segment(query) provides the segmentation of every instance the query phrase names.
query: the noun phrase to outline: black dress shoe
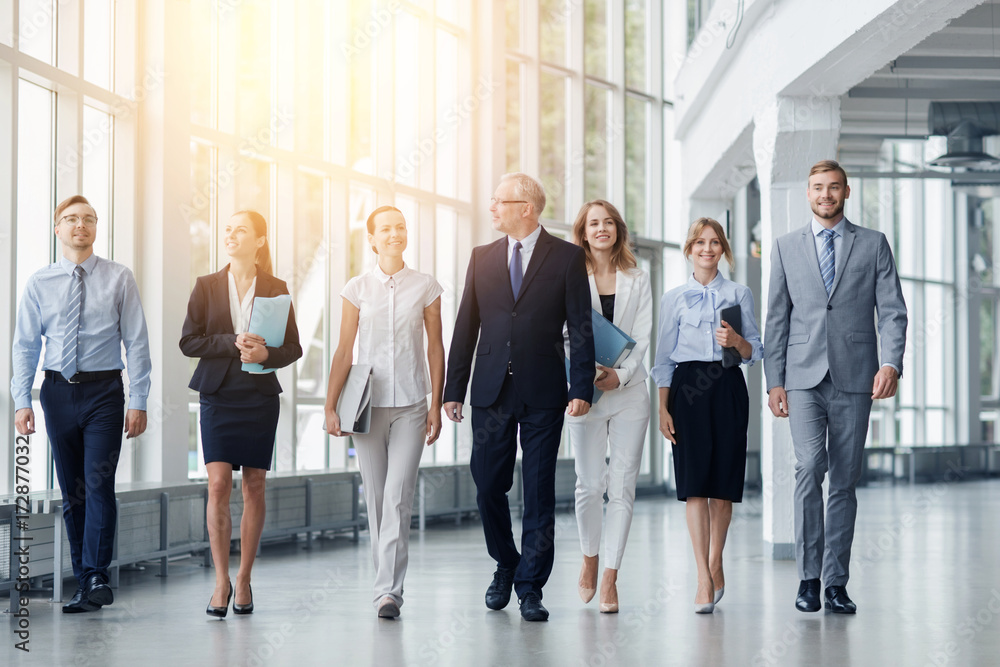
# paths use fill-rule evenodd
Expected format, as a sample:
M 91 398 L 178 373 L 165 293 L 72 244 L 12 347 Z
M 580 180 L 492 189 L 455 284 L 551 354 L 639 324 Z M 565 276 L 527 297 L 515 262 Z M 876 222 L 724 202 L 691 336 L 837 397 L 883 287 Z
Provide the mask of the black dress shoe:
M 500 610 L 506 607 L 510 600 L 513 583 L 515 568 L 508 568 L 498 567 L 494 574 L 493 580 L 487 590 L 485 597 L 486 606 L 490 609 L 495 610 Z
M 89 601 L 85 587 L 79 586 L 71 600 L 62 608 L 63 613 L 79 613 L 92 611 L 100 609 L 99 605 L 94 604 Z
M 113 603 L 114 597 L 112 590 L 103 575 L 96 573 L 87 578 L 86 587 L 86 593 L 90 602 L 99 606 L 109 605 Z
M 857 609 L 856 605 L 848 596 L 845 586 L 830 586 L 825 589 L 825 609 L 841 614 L 855 614 Z
M 228 612 L 229 604 L 233 597 L 234 591 L 231 581 L 229 581 L 229 591 L 225 606 L 219 607 L 211 606 L 212 599 L 210 598 L 209 604 L 206 609 L 206 613 L 207 615 L 219 618 L 225 618 Z
M 234 614 L 244 615 L 253 613 L 254 609 L 252 587 L 248 583 L 248 587 L 250 594 L 250 602 L 246 605 L 240 605 L 233 602 L 233 608 Z
M 520 606 L 520 612 L 523 619 L 527 621 L 547 621 L 549 614 L 548 610 L 542 605 L 540 597 L 538 593 L 532 591 L 525 594 L 525 596 L 519 600 Z
M 814 612 L 819 611 L 821 607 L 820 600 L 820 580 L 818 579 L 801 580 L 795 605 L 798 610 L 804 612 Z

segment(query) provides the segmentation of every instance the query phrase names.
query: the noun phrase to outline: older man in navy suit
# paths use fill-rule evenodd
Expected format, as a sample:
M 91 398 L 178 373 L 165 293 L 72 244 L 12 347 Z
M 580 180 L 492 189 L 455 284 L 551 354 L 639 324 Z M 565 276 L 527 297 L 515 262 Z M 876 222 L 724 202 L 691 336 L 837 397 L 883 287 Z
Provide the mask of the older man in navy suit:
M 506 236 L 473 250 L 449 355 L 443 410 L 450 419 L 460 422 L 474 353 L 477 361 L 470 394 L 474 440 L 471 464 L 489 554 L 498 566 L 486 595 L 486 606 L 497 611 L 509 603 L 512 585 L 516 590 L 523 619 L 531 621 L 546 621 L 549 613 L 541 603 L 542 589 L 552 569 L 554 550 L 555 467 L 565 412 L 571 415 L 586 415 L 592 400 L 595 363 L 589 286 L 583 249 L 549 235 L 538 223 L 545 204 L 545 191 L 534 178 L 520 173 L 503 175 L 490 204 L 493 227 Z M 521 444 L 524 505 L 520 554 L 515 544 L 507 495 L 512 485 L 518 436 Z M 570 382 L 567 390 L 563 330 L 564 323 L 570 331 Z

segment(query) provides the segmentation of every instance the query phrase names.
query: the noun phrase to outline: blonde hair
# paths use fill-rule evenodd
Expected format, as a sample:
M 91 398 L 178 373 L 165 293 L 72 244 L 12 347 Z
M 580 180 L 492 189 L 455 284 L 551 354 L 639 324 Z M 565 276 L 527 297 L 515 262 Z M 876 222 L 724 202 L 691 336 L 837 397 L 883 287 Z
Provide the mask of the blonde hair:
M 714 219 L 706 217 L 701 217 L 693 222 L 689 229 L 688 235 L 683 248 L 683 253 L 686 258 L 689 258 L 695 241 L 700 237 L 706 227 L 709 227 L 715 231 L 719 239 L 723 249 L 724 256 L 729 266 L 731 271 L 735 269 L 735 262 L 731 247 L 728 241 L 724 230 L 720 223 Z
M 590 209 L 595 206 L 603 206 L 614 222 L 616 229 L 616 240 L 611 252 L 611 264 L 617 270 L 627 270 L 637 267 L 637 261 L 631 247 L 628 227 L 620 213 L 610 202 L 602 199 L 596 199 L 587 202 L 582 206 L 577 215 L 572 230 L 572 242 L 584 249 L 588 271 L 593 273 L 596 267 L 589 243 L 586 239 L 585 228 Z
M 515 182 L 513 196 L 517 199 L 525 200 L 533 206 L 533 212 L 536 216 L 540 216 L 546 205 L 546 197 L 544 188 L 540 182 L 534 178 L 522 172 L 513 172 L 501 175 L 501 182 L 511 180 Z

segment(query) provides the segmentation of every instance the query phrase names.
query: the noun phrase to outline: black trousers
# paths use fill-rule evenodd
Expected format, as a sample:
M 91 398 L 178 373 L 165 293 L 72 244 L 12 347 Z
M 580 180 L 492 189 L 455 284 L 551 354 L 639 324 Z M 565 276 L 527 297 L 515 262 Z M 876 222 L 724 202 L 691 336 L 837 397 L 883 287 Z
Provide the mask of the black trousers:
M 125 407 L 122 378 L 118 377 L 86 383 L 72 384 L 46 379 L 42 384 L 40 398 L 45 415 L 46 430 L 52 445 L 55 469 L 63 497 L 63 515 L 70 547 L 73 572 L 81 585 L 95 572 L 107 578 L 113 552 L 117 513 L 115 494 L 115 476 L 122 443 Z
M 515 568 L 514 587 L 519 599 L 532 590 L 540 595 L 551 572 L 554 558 L 555 498 L 555 469 L 564 418 L 564 408 L 544 409 L 530 407 L 520 400 L 508 375 L 496 402 L 488 408 L 472 407 L 473 445 L 470 469 L 477 486 L 477 502 L 483 525 L 488 552 L 501 568 Z M 513 536 L 508 494 L 512 486 L 519 432 L 522 452 L 522 479 L 524 495 L 524 509 L 522 519 L 521 553 L 517 549 Z

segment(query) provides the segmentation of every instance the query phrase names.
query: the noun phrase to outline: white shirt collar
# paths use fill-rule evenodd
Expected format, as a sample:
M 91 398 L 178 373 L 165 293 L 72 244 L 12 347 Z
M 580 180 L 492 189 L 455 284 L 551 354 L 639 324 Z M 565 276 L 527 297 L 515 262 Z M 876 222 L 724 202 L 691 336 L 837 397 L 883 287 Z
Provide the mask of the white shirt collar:
M 404 264 L 403 268 L 394 274 L 390 275 L 386 274 L 376 262 L 373 272 L 376 277 L 384 286 L 390 279 L 394 280 L 398 285 L 412 270 Z
M 520 241 L 523 250 L 526 254 L 532 252 L 535 245 L 539 239 L 542 227 L 538 225 L 533 232 Z M 514 246 L 518 241 L 512 237 L 508 236 L 508 246 L 510 251 L 512 251 Z
M 845 215 L 833 228 L 831 228 L 835 235 L 843 237 L 847 220 Z M 811 224 L 811 230 L 814 236 L 817 236 L 826 228 L 813 217 Z

